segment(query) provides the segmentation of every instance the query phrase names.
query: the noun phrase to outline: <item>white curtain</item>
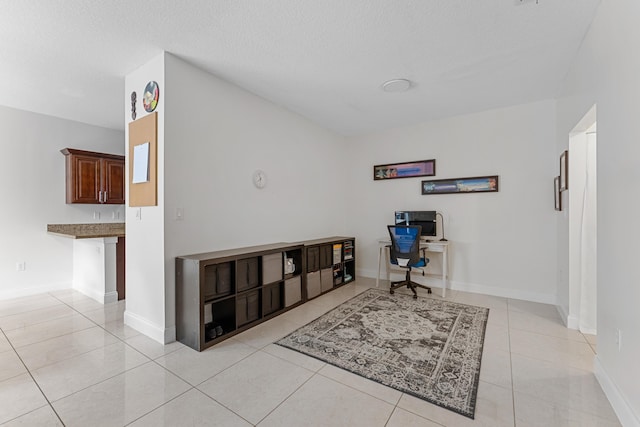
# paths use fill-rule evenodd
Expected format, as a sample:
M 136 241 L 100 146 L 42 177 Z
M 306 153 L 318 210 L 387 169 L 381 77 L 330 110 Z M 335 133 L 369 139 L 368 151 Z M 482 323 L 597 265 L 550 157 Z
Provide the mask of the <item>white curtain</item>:
M 584 169 L 586 174 L 582 205 L 581 254 L 580 306 L 580 317 L 579 328 L 582 333 L 596 334 L 597 328 L 596 308 L 597 300 L 597 247 L 596 243 L 597 217 L 596 168 L 596 132 L 587 134 L 586 147 L 586 164 Z

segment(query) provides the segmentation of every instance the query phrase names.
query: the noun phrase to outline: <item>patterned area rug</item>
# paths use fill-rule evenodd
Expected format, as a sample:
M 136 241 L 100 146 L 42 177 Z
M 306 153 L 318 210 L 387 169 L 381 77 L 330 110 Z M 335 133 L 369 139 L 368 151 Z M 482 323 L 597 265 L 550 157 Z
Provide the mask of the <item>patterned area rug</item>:
M 355 297 L 278 341 L 279 345 L 295 350 L 453 411 L 473 419 L 474 414 L 484 338 L 489 309 L 430 298 L 419 298 L 415 301 L 410 295 L 398 294 L 391 295 L 386 291 L 371 289 Z

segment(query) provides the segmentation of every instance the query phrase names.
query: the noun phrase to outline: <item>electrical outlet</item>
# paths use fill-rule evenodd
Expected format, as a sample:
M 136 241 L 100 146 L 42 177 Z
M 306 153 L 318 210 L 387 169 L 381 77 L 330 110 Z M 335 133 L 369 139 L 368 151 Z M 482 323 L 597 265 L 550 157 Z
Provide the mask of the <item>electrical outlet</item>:
M 26 269 L 26 263 L 25 261 L 21 261 L 21 262 L 16 263 L 16 270 L 19 271 L 25 271 Z
M 100 219 L 100 212 L 93 212 L 93 219 L 96 220 Z
M 121 212 L 115 211 L 113 212 L 112 213 L 112 219 L 116 220 L 120 218 L 120 213 Z

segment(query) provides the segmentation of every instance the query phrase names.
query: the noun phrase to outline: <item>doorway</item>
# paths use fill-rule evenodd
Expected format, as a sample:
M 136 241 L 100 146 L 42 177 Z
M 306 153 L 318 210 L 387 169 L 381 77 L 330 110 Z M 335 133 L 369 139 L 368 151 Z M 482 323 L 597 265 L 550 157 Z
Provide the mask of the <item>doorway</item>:
M 597 166 L 597 139 L 596 110 L 594 105 L 569 135 L 569 191 L 563 192 L 564 203 L 568 203 L 569 236 L 569 326 L 586 334 L 596 335 L 597 331 Z

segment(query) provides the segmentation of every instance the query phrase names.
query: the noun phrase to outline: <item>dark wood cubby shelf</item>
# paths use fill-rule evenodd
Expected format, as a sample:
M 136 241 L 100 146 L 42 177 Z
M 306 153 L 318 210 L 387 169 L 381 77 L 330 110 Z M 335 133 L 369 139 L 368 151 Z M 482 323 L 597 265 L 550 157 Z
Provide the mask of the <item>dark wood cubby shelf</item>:
M 281 243 L 234 249 L 176 257 L 176 330 L 177 340 L 194 349 L 200 351 L 298 306 L 315 297 L 355 280 L 355 238 L 336 236 L 293 243 Z M 286 271 L 287 259 L 293 260 L 294 271 Z

